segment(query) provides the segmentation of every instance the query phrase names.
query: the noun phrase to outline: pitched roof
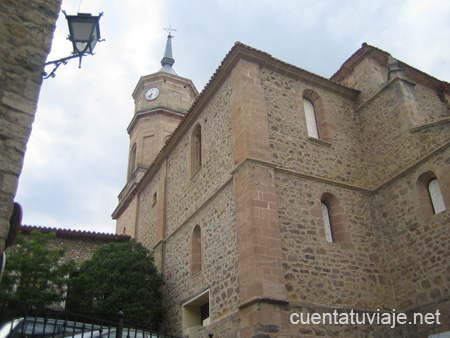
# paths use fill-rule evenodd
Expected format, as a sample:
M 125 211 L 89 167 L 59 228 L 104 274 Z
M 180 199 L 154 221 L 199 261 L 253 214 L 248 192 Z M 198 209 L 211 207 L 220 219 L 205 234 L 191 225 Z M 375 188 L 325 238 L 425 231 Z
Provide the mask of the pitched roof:
M 56 228 L 44 227 L 38 226 L 22 225 L 20 229 L 23 233 L 31 233 L 34 229 L 44 233 L 49 233 L 54 232 L 59 237 L 63 237 L 82 238 L 86 239 L 103 241 L 114 242 L 125 242 L 130 241 L 131 237 L 127 235 L 120 235 L 109 233 L 103 233 L 92 231 L 76 230 Z

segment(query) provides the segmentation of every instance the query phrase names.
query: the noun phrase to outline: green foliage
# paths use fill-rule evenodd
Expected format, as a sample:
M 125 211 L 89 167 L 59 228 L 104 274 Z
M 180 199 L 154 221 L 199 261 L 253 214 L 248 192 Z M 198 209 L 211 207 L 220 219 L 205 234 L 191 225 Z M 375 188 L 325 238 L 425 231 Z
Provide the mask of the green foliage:
M 92 258 L 82 264 L 79 276 L 70 282 L 68 305 L 70 311 L 91 315 L 114 321 L 118 320 L 118 311 L 124 312 L 126 325 L 144 328 L 156 329 L 163 319 L 165 312 L 163 308 L 161 288 L 163 284 L 162 275 L 158 273 L 154 264 L 154 260 L 149 251 L 134 239 L 124 243 L 112 243 L 101 246 L 94 254 Z
M 63 301 L 65 292 L 64 288 L 67 283 L 68 277 L 71 272 L 75 270 L 76 265 L 73 260 L 66 262 L 61 262 L 61 258 L 66 254 L 66 247 L 54 248 L 50 248 L 49 243 L 55 238 L 56 234 L 54 233 L 45 234 L 37 230 L 33 230 L 29 236 L 25 236 L 20 232 L 14 243 L 7 251 L 7 255 L 6 270 L 0 285 L 0 295 L 12 299 L 25 302 L 36 305 L 47 306 L 54 302 Z

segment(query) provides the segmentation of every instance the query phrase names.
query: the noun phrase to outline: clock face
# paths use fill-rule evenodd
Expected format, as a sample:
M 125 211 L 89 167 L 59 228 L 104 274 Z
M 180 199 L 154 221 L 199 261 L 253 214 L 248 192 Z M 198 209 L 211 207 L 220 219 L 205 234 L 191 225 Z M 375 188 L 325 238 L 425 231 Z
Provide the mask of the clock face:
M 154 87 L 155 88 L 150 88 L 145 94 L 145 98 L 148 100 L 153 100 L 157 98 L 159 94 L 159 92 L 158 88 Z

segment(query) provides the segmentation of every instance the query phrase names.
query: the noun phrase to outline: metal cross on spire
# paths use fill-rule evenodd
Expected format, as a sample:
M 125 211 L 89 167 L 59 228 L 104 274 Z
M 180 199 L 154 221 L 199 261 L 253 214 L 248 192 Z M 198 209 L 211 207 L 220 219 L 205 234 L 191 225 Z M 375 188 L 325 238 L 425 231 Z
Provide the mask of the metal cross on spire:
M 162 28 L 169 33 L 169 37 L 173 38 L 172 37 L 174 36 L 170 33 L 173 32 L 177 31 L 177 29 L 173 29 L 171 25 L 170 24 L 168 28 Z
M 170 32 L 177 31 L 177 30 L 172 28 L 170 24 L 168 28 L 164 28 L 169 34 L 167 38 L 166 46 L 163 59 L 162 58 L 161 63 L 162 67 L 160 71 L 162 71 L 176 75 L 177 75 L 175 71 L 172 68 L 173 65 L 175 61 L 172 55 L 172 47 L 171 40 L 173 37 Z

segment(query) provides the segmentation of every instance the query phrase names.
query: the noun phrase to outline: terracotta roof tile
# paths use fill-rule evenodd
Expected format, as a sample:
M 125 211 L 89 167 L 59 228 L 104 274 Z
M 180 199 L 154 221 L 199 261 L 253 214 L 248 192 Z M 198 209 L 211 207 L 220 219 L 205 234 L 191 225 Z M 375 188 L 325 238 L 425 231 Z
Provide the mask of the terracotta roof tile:
M 111 233 L 102 233 L 93 231 L 77 230 L 57 228 L 46 227 L 38 226 L 22 225 L 20 229 L 23 232 L 29 233 L 34 230 L 38 230 L 44 233 L 48 233 L 55 232 L 59 236 L 76 237 L 93 239 L 114 241 L 119 242 L 126 242 L 132 238 L 127 235 L 119 235 Z

